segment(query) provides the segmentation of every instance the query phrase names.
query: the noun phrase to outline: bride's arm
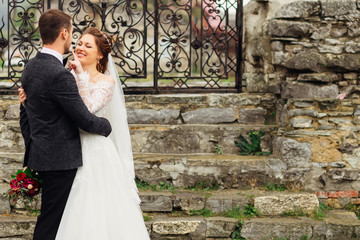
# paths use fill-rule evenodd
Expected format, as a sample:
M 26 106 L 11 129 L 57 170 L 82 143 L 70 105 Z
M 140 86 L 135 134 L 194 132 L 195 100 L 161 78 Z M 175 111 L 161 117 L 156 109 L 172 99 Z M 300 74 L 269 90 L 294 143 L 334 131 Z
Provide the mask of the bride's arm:
M 115 83 L 113 78 L 110 76 L 103 76 L 103 78 L 99 79 L 97 83 L 96 82 L 96 87 L 92 89 L 92 91 L 89 90 L 90 81 L 90 77 L 87 72 L 83 72 L 77 76 L 78 80 L 77 82 L 79 90 L 79 94 L 91 113 L 95 113 L 105 106 L 107 102 L 111 99 Z

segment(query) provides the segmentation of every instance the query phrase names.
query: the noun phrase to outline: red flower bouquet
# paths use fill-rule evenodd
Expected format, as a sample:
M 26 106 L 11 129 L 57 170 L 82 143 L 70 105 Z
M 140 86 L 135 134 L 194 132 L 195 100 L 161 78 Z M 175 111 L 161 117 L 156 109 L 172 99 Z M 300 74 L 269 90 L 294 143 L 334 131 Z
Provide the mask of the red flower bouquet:
M 11 176 L 13 178 L 10 182 L 10 188 L 8 192 L 9 197 L 12 201 L 16 202 L 17 200 L 22 199 L 26 205 L 27 202 L 32 202 L 32 201 L 35 197 L 35 196 L 39 194 L 41 189 L 42 180 L 38 174 L 31 170 L 27 168 L 23 169 L 25 170 L 18 170 L 16 174 Z

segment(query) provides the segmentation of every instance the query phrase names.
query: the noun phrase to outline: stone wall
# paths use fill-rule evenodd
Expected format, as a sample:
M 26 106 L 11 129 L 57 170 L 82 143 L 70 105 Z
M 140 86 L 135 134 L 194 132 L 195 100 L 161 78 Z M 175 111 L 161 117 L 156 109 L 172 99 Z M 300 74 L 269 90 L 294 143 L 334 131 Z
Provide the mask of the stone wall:
M 284 176 L 286 180 L 303 182 L 306 188 L 310 190 L 323 189 L 328 191 L 344 189 L 348 190 L 359 189 L 359 162 L 360 158 L 359 143 L 359 93 L 355 92 L 342 101 L 336 99 L 337 95 L 351 85 L 357 85 L 359 81 L 360 59 L 360 48 L 358 43 L 360 39 L 360 1 L 354 0 L 314 0 L 292 1 L 276 0 L 260 1 L 254 0 L 244 7 L 245 24 L 244 43 L 244 77 L 247 85 L 247 92 L 256 93 L 273 93 L 277 99 L 277 117 L 279 128 L 278 136 L 274 141 L 274 154 L 279 156 L 287 166 L 288 170 Z

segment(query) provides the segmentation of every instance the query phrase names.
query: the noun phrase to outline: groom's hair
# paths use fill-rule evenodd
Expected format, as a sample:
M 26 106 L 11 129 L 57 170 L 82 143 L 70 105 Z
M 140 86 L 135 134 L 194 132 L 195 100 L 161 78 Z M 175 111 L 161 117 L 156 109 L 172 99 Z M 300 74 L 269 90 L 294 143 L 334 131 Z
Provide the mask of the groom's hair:
M 71 27 L 71 17 L 63 12 L 59 10 L 55 9 L 49 9 L 42 14 L 39 20 L 39 26 L 40 34 L 44 45 L 45 44 L 51 44 L 55 42 L 61 31 L 64 28 L 70 31 Z

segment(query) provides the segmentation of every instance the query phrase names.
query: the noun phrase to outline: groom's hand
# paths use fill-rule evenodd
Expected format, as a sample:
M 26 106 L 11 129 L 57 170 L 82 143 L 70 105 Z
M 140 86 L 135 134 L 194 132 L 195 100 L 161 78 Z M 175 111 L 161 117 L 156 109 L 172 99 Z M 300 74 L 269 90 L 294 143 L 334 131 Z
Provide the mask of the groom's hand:
M 74 60 L 69 60 L 69 66 L 70 70 L 74 70 L 76 74 L 81 74 L 83 71 L 83 69 L 79 60 L 77 56 L 74 51 L 73 49 L 72 51 L 72 55 L 73 53 Z
M 26 93 L 25 93 L 23 88 L 21 86 L 18 90 L 19 94 L 18 96 L 21 103 L 24 105 L 24 104 L 27 99 Z

